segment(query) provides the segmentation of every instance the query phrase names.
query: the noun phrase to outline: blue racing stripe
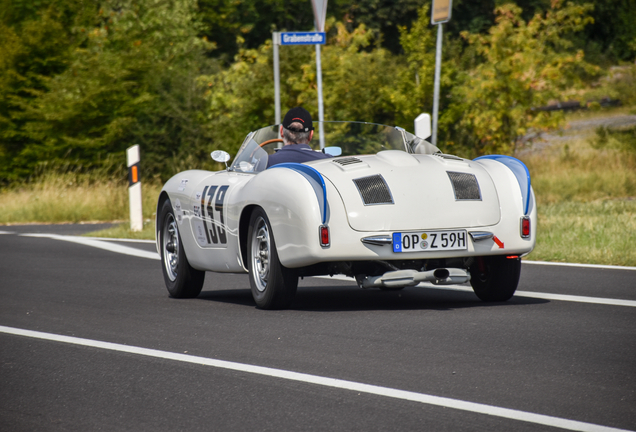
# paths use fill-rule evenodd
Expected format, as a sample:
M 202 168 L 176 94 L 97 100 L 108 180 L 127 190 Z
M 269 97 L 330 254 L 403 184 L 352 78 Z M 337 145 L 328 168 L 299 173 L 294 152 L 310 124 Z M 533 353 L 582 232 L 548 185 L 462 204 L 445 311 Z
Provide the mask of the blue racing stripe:
M 286 168 L 294 170 L 304 176 L 312 186 L 316 194 L 316 197 L 318 201 L 321 213 L 321 219 L 323 224 L 325 224 L 326 220 L 327 199 L 325 182 L 321 174 L 316 170 L 310 166 L 299 163 L 290 163 L 283 163 L 275 165 L 269 168 Z
M 491 159 L 506 165 L 514 174 L 518 182 L 522 196 L 522 204 L 524 208 L 524 214 L 527 215 L 529 210 L 531 183 L 529 170 L 523 162 L 513 157 L 504 155 L 486 155 L 473 159 L 476 161 L 482 159 Z

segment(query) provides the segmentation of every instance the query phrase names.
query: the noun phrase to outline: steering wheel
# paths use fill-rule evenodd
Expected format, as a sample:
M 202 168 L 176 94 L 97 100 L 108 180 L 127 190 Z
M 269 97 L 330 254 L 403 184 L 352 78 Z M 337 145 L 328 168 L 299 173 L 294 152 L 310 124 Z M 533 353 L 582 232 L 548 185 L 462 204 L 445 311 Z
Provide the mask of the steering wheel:
M 276 139 L 271 139 L 264 142 L 258 145 L 261 147 L 262 147 L 268 144 L 276 142 L 283 142 L 283 139 L 279 138 L 274 138 Z
M 251 160 L 258 149 L 259 148 L 261 148 L 268 144 L 278 142 L 282 142 L 284 141 L 280 138 L 277 138 L 273 139 L 267 140 L 260 144 L 259 143 L 259 147 L 254 149 L 250 155 L 250 158 Z

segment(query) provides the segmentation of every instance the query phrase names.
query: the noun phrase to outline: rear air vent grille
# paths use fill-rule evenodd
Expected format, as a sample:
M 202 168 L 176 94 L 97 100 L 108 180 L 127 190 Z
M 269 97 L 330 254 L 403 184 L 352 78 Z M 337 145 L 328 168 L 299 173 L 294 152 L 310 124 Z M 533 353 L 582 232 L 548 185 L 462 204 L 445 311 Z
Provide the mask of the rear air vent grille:
M 353 181 L 358 189 L 363 201 L 365 205 L 393 204 L 393 201 L 391 193 L 384 179 L 380 174 L 371 176 L 354 179 Z
M 454 191 L 456 200 L 481 200 L 481 195 L 479 186 L 475 175 L 466 173 L 452 172 L 447 172 L 452 184 Z
M 362 160 L 359 159 L 355 157 L 346 157 L 344 158 L 334 159 L 333 162 L 345 166 L 353 164 L 362 163 Z

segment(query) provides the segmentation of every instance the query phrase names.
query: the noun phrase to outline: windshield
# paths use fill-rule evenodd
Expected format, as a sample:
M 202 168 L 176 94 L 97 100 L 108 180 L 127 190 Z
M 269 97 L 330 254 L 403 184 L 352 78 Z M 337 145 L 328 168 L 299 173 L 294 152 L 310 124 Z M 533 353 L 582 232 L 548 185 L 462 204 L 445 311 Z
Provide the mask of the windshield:
M 325 147 L 336 146 L 342 148 L 342 156 L 374 154 L 384 150 L 399 150 L 411 153 L 437 153 L 439 149 L 426 141 L 400 128 L 378 124 L 359 122 L 322 122 L 322 128 Z M 240 149 L 232 165 L 232 170 L 243 172 L 260 172 L 266 168 L 268 155 L 273 153 L 283 145 L 279 132 L 279 125 L 274 125 L 263 128 L 249 134 Z M 316 151 L 320 151 L 320 122 L 314 122 L 314 137 L 309 145 Z

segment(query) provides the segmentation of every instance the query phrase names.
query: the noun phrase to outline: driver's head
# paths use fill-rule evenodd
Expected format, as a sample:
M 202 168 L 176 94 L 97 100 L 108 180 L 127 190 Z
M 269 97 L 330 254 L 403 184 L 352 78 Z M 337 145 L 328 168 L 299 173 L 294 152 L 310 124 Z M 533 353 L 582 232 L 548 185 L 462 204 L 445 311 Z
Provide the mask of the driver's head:
M 288 111 L 283 120 L 281 130 L 281 134 L 285 144 L 298 144 L 309 143 L 313 135 L 313 124 L 311 115 L 308 111 L 301 107 L 295 107 Z

